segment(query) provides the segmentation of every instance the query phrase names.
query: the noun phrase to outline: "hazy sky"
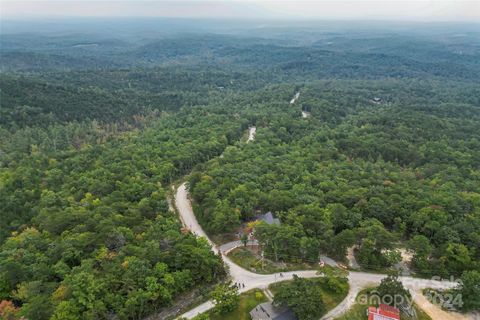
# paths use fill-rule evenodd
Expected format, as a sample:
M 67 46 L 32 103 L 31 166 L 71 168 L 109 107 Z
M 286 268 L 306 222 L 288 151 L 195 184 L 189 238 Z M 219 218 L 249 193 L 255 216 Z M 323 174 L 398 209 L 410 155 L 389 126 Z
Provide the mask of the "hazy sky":
M 429 21 L 447 21 L 480 22 L 480 0 L 460 1 L 425 1 L 419 0 L 402 1 L 394 0 L 372 1 L 355 0 L 345 1 L 325 1 L 321 0 L 303 1 L 271 1 L 265 0 L 239 1 L 229 0 L 205 1 L 199 0 L 181 1 L 84 1 L 65 0 L 49 1 L 30 1 L 0 0 L 1 17 L 9 19 L 43 17 L 99 16 L 118 17 L 134 16 L 153 17 L 187 17 L 208 18 L 212 17 L 227 18 L 264 18 L 293 19 L 383 19 Z

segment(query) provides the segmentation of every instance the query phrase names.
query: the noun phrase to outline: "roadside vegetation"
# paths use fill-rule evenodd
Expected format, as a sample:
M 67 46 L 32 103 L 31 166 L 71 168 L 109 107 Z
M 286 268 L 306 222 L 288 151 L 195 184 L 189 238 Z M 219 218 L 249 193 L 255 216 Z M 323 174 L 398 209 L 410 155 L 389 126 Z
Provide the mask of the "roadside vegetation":
M 347 279 L 333 273 L 328 273 L 328 276 L 309 279 L 300 278 L 295 276 L 293 280 L 275 283 L 268 287 L 274 295 L 274 304 L 286 306 L 292 309 L 299 320 L 319 319 L 330 310 L 337 306 L 346 296 L 349 288 Z
M 233 262 L 242 267 L 253 272 L 263 274 L 268 274 L 298 270 L 319 269 L 318 264 L 311 264 L 304 262 L 297 263 L 287 262 L 278 262 L 276 263 L 271 260 L 267 259 L 263 259 L 257 254 L 256 254 L 247 248 L 241 247 L 233 250 L 227 255 Z
M 480 309 L 480 273 L 474 271 L 470 271 L 463 274 L 460 280 L 460 284 L 455 288 L 448 290 L 438 291 L 440 290 L 425 289 L 423 293 L 427 298 L 431 302 L 441 306 L 445 310 L 453 310 L 463 312 L 463 311 L 478 310 Z
M 250 320 L 251 318 L 249 312 L 260 303 L 267 302 L 268 300 L 264 293 L 260 289 L 256 289 L 245 292 L 239 295 L 238 299 L 238 303 L 234 309 L 228 312 L 220 313 L 211 312 L 197 316 L 194 320 Z

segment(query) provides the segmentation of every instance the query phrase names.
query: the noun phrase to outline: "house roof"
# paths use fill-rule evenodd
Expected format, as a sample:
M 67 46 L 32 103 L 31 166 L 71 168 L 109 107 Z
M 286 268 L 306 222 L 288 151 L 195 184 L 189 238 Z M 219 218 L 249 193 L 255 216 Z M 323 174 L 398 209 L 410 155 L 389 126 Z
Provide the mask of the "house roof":
M 292 310 L 286 307 L 280 306 L 275 306 L 270 302 L 266 302 L 256 306 L 255 308 L 250 311 L 250 315 L 253 320 L 295 320 L 297 319 L 295 315 Z
M 274 217 L 271 211 L 268 212 L 264 214 L 259 216 L 259 219 L 266 222 L 266 223 L 272 225 L 270 224 L 280 225 L 280 221 L 278 218 L 274 218 Z
M 383 304 L 379 304 L 381 305 L 377 308 L 373 307 L 369 307 L 368 310 L 368 320 L 400 320 L 400 313 L 399 309 Z

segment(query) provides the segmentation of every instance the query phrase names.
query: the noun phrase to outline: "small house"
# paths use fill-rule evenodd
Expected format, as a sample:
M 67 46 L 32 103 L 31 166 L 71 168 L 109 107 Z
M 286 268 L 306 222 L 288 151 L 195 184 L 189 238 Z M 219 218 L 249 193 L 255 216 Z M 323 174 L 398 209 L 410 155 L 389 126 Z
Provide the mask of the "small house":
M 283 306 L 275 306 L 270 302 L 266 302 L 261 304 L 260 304 L 250 311 L 250 315 L 252 320 L 295 320 L 297 319 L 295 315 L 292 310 L 287 307 Z
M 382 99 L 383 98 L 377 97 L 373 97 L 370 101 L 372 102 L 370 103 L 377 104 L 381 104 L 383 102 Z

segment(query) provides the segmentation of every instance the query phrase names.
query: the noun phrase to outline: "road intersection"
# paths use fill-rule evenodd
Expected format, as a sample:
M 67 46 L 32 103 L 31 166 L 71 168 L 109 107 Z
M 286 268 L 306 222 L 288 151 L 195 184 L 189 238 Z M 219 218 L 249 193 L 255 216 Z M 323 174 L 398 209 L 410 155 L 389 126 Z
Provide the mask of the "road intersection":
M 293 279 L 293 275 L 308 278 L 323 276 L 316 270 L 304 270 L 271 274 L 258 274 L 247 270 L 239 266 L 229 259 L 226 254 L 235 248 L 244 245 L 239 241 L 237 241 L 225 244 L 219 247 L 211 241 L 198 222 L 194 214 L 188 195 L 186 183 L 182 183 L 176 190 L 175 202 L 182 224 L 197 236 L 205 238 L 211 246 L 213 252 L 220 254 L 227 268 L 232 281 L 236 283 L 241 283 L 245 286 L 238 291 L 243 292 L 256 288 L 263 289 L 267 289 L 270 284 L 281 281 Z M 363 272 L 357 272 L 351 271 L 348 276 L 350 287 L 347 297 L 337 306 L 325 315 L 321 320 L 327 320 L 334 319 L 349 309 L 355 302 L 356 297 L 362 288 L 378 285 L 382 279 L 387 276 L 384 274 L 379 274 Z M 432 280 L 409 277 L 399 277 L 406 288 L 410 289 L 415 302 L 423 307 L 427 307 L 442 315 L 442 319 L 468 319 L 470 318 L 454 315 L 443 311 L 426 300 L 421 293 L 423 288 L 446 289 L 456 287 L 457 282 Z M 196 307 L 181 315 L 184 318 L 191 319 L 197 315 L 212 309 L 214 305 L 212 301 L 208 301 Z

